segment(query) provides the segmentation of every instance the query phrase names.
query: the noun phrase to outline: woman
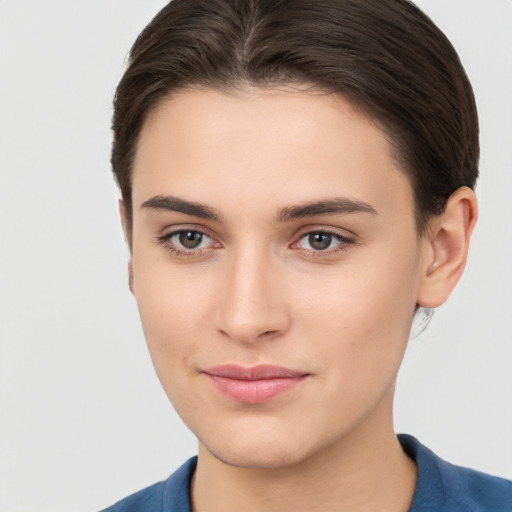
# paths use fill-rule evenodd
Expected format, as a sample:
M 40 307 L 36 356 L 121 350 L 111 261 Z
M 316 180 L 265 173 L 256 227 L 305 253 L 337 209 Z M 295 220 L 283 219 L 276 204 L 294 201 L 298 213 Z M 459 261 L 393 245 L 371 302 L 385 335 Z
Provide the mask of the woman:
M 198 439 L 199 453 L 168 479 L 114 505 L 109 511 L 141 510 L 206 511 L 252 510 L 507 511 L 512 507 L 512 482 L 446 464 L 412 437 L 394 435 L 392 409 L 395 382 L 414 317 L 445 302 L 461 276 L 478 212 L 473 188 L 478 174 L 478 121 L 471 87 L 452 45 L 424 14 L 405 0 L 254 1 L 246 0 L 174 0 L 158 14 L 137 39 L 115 99 L 112 165 L 122 193 L 121 216 L 130 251 L 129 278 L 157 374 L 174 407 Z

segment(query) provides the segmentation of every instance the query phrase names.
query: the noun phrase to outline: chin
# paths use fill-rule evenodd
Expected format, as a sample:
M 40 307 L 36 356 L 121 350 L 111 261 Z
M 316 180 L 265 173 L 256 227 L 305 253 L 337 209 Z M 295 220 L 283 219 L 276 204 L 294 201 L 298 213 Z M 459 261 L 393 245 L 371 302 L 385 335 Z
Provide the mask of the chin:
M 301 457 L 296 453 L 294 455 L 283 453 L 283 450 L 271 450 L 260 447 L 253 450 L 238 450 L 231 448 L 224 450 L 215 450 L 205 446 L 206 449 L 218 460 L 228 465 L 239 468 L 254 469 L 274 469 L 286 467 L 293 465 L 299 462 Z
M 200 440 L 201 447 L 206 450 L 218 460 L 233 467 L 252 469 L 274 469 L 288 467 L 302 462 L 315 452 L 315 447 L 310 445 L 302 439 L 295 438 L 288 432 L 287 436 L 277 436 L 275 431 L 266 432 L 250 433 L 245 430 L 246 435 L 228 435 L 221 439 L 208 439 Z

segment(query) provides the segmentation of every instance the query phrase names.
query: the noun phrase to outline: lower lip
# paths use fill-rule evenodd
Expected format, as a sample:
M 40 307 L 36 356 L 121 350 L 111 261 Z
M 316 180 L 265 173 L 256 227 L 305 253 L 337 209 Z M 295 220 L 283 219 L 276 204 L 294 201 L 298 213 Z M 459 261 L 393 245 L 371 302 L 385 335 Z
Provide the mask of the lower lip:
M 293 389 L 301 383 L 306 377 L 304 376 L 292 377 L 274 378 L 255 380 L 241 380 L 212 375 L 207 374 L 210 380 L 216 389 L 229 398 L 235 401 L 252 404 L 266 402 Z

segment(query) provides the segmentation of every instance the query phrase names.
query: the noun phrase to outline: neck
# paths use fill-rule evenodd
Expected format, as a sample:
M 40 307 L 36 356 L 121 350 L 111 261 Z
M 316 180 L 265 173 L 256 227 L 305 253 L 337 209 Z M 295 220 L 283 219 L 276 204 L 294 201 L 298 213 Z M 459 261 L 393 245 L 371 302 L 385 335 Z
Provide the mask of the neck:
M 382 418 L 368 418 L 353 432 L 341 440 L 310 457 L 290 466 L 268 469 L 241 468 L 229 465 L 216 458 L 200 443 L 198 464 L 192 487 L 193 512 L 281 512 L 288 509 L 298 512 L 317 510 L 324 512 L 338 511 L 363 512 L 375 511 L 384 512 L 407 512 L 412 501 L 417 477 L 416 466 L 404 453 L 392 428 L 392 414 L 383 429 Z

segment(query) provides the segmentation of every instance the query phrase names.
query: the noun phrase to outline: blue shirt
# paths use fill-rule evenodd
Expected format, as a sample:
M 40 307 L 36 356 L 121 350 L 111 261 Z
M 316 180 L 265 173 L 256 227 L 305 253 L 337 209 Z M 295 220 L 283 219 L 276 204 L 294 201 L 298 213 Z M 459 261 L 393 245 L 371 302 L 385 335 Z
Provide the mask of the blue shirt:
M 453 465 L 441 459 L 411 436 L 401 434 L 398 437 L 405 452 L 416 462 L 418 469 L 418 477 L 417 486 L 409 512 L 512 512 L 512 482 L 501 478 L 495 477 L 466 468 Z M 165 481 L 158 483 L 128 497 L 102 512 L 191 512 L 189 493 L 190 484 L 197 462 L 197 457 L 192 457 Z

